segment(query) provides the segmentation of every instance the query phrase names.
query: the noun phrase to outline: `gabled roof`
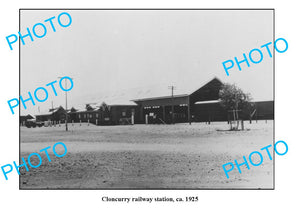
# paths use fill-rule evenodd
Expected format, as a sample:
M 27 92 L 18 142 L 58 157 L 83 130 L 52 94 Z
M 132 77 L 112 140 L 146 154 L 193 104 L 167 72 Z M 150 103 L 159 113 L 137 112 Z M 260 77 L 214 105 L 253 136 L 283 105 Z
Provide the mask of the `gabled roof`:
M 223 84 L 221 80 L 216 77 L 213 78 L 207 81 L 205 81 L 198 87 L 200 88 L 195 89 L 191 92 L 188 94 L 190 95 L 197 91 L 206 85 L 215 80 L 216 80 L 222 84 Z
M 50 116 L 54 113 L 43 113 L 42 114 L 38 114 L 35 116 Z
M 66 110 L 61 106 L 51 109 L 49 109 L 49 112 L 54 113 L 62 109 L 62 110 Z
M 135 102 L 150 100 L 157 99 L 163 99 L 172 98 L 172 96 L 168 95 L 168 96 L 157 97 L 145 98 L 141 99 L 137 99 L 131 100 Z M 190 96 L 186 94 L 181 94 L 183 95 L 173 95 L 173 98 L 177 98 Z
M 218 80 L 221 84 L 222 83 L 221 80 L 216 77 L 213 78 L 209 80 L 202 81 L 196 88 L 188 85 L 185 87 L 184 88 L 182 87 L 179 89 L 174 91 L 175 95 L 173 95 L 174 98 L 183 97 L 189 96 L 190 95 L 197 91 L 206 85 L 214 80 Z M 137 99 L 137 98 L 131 101 L 142 101 L 147 100 L 160 99 L 171 98 L 171 94 L 169 89 L 168 91 L 169 92 L 168 94 L 164 96 L 165 95 L 158 95 L 149 97 L 145 97 Z M 167 90 L 166 87 L 165 89 Z
M 26 115 L 20 115 L 20 117 L 29 119 L 33 119 L 34 117 L 32 115 L 28 114 Z
M 43 111 L 45 112 L 41 112 L 38 114 L 34 116 L 49 116 L 55 113 L 60 110 L 66 110 L 61 106 L 57 107 L 52 109 L 51 107 L 47 112 Z

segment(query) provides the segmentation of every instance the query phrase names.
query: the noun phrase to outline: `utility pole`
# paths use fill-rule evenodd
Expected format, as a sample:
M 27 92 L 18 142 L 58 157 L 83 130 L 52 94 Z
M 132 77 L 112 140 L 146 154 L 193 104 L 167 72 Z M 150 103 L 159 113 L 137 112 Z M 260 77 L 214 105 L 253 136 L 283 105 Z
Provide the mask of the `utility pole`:
M 66 103 L 66 131 L 68 131 L 68 118 L 67 105 L 67 91 L 65 91 Z M 67 89 L 67 82 L 65 78 L 65 89 Z
M 66 122 L 65 120 L 66 127 L 66 131 L 68 131 L 68 119 L 67 104 L 67 92 L 66 90 L 65 92 L 65 96 L 66 102 L 65 106 L 66 104 L 65 109 L 65 114 Z M 67 81 L 65 78 L 65 89 L 67 90 Z M 58 77 L 60 79 L 63 77 Z M 74 79 L 72 78 L 71 78 L 72 80 Z
M 174 89 L 176 89 L 176 87 L 172 85 L 172 86 L 167 87 L 170 89 L 171 89 L 171 93 L 172 103 L 172 117 L 171 115 L 172 120 L 172 124 L 174 124 Z

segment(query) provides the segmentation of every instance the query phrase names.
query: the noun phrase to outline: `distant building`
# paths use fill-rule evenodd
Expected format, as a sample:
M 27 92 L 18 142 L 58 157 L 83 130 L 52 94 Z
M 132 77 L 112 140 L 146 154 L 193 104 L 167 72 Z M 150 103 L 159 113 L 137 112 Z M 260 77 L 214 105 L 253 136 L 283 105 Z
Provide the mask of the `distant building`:
M 253 119 L 260 120 L 269 120 L 267 119 L 273 120 L 274 118 L 274 101 L 259 101 L 255 102 L 255 107 L 256 111 L 253 117 Z
M 43 121 L 48 121 L 65 122 L 66 117 L 66 113 L 65 109 L 61 106 L 58 107 L 53 109 L 49 109 L 49 113 L 42 114 L 38 115 L 36 115 L 36 119 L 38 122 Z
M 104 102 L 100 104 L 86 104 L 85 109 L 78 110 L 74 109 L 74 110 L 69 112 L 70 116 L 69 115 L 70 122 L 89 122 L 98 125 L 111 125 L 126 124 L 130 124 L 132 119 L 138 121 L 139 113 L 139 107 L 133 103 L 126 105 L 109 105 Z
M 26 121 L 30 119 L 34 119 L 34 117 L 29 114 L 25 116 L 22 116 L 21 114 L 19 121 L 21 126 L 24 126 Z

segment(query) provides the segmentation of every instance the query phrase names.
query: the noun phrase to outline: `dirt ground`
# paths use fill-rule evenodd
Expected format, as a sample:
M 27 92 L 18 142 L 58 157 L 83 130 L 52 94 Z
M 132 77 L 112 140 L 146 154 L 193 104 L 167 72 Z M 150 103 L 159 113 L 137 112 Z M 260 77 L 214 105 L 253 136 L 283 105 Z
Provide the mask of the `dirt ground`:
M 64 126 L 33 128 L 21 127 L 20 135 L 21 143 L 20 148 L 21 156 L 27 160 L 28 155 L 33 152 L 39 153 L 39 150 L 49 146 L 53 147 L 56 142 L 64 142 L 69 150 L 64 157 L 57 157 L 53 154 L 52 147 L 49 153 L 52 161 L 48 162 L 46 155 L 42 153 L 42 165 L 35 169 L 29 167 L 29 172 L 21 168 L 20 189 L 204 189 L 224 189 L 273 188 L 273 162 L 268 157 L 266 152 L 261 152 L 264 158 L 262 166 L 251 166 L 249 171 L 244 164 L 241 168 L 241 175 L 236 168 L 229 173 L 230 179 L 226 178 L 222 165 L 235 160 L 242 164 L 244 155 L 247 159 L 252 151 L 260 151 L 261 148 L 273 143 L 273 121 L 261 121 L 250 124 L 245 122 L 246 131 L 226 131 L 230 128 L 226 122 L 207 124 L 201 123 L 166 125 L 102 126 L 69 124 L 70 131 L 66 132 Z M 39 159 L 31 158 L 33 164 Z M 254 157 L 253 162 L 259 162 Z M 64 153 L 58 149 L 57 153 Z

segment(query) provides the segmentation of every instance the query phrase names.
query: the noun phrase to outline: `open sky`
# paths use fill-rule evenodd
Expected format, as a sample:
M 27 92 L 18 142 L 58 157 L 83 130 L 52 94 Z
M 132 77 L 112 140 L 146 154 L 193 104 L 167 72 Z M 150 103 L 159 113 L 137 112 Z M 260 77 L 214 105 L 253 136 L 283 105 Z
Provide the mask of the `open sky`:
M 47 35 L 42 38 L 35 38 L 32 43 L 28 37 L 24 38 L 26 45 L 21 45 L 20 56 L 21 95 L 26 99 L 28 90 L 33 94 L 35 89 L 55 80 L 61 76 L 69 76 L 74 78 L 74 87 L 68 94 L 68 106 L 78 106 L 89 102 L 92 97 L 102 103 L 104 96 L 116 95 L 115 93 L 128 93 L 133 90 L 159 89 L 162 96 L 170 94 L 169 85 L 176 85 L 175 94 L 182 94 L 191 87 L 198 87 L 213 77 L 218 77 L 222 82 L 235 83 L 245 91 L 250 93 L 254 100 L 273 100 L 273 58 L 269 57 L 266 50 L 262 49 L 264 57 L 262 62 L 258 64 L 251 63 L 249 68 L 245 63 L 241 64 L 242 72 L 236 66 L 230 71 L 230 76 L 227 76 L 221 63 L 235 57 L 241 60 L 244 53 L 248 56 L 250 50 L 257 48 L 269 42 L 273 42 L 273 10 L 267 10 L 65 10 L 72 16 L 72 24 L 66 28 L 60 27 L 56 19 L 62 11 L 52 10 L 21 10 L 21 33 L 26 34 L 27 26 L 31 31 L 34 24 L 43 22 L 47 28 Z M 54 106 L 65 105 L 64 94 L 57 85 L 58 96 L 54 96 L 50 88 L 48 100 L 33 107 L 29 102 L 26 111 L 21 106 L 21 114 L 36 114 L 47 112 L 53 102 Z M 52 31 L 49 23 L 44 23 L 45 19 L 56 16 L 53 22 L 57 32 Z M 62 23 L 68 23 L 67 18 L 62 16 Z

